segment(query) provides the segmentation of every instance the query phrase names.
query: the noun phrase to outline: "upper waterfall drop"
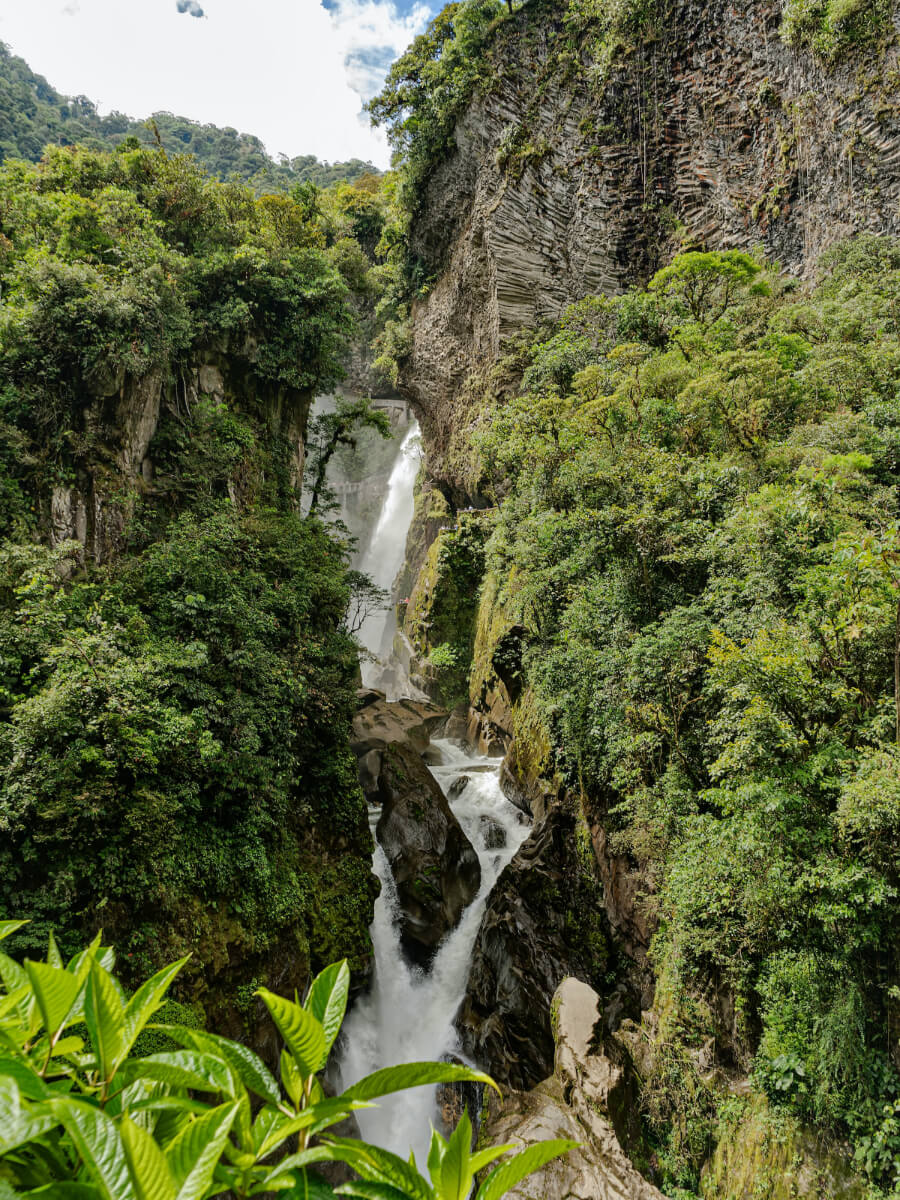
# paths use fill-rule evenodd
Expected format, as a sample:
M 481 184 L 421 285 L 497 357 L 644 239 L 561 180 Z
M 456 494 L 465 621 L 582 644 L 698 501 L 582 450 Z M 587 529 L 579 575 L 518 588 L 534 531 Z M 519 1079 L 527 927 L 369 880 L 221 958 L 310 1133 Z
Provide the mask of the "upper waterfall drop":
M 363 659 L 361 667 L 363 685 L 383 689 L 391 700 L 411 693 L 408 681 L 398 678 L 399 664 L 384 661 L 390 657 L 397 624 L 391 593 L 405 559 L 406 538 L 414 511 L 414 489 L 421 459 L 419 425 L 413 419 L 403 439 L 389 479 L 387 491 L 377 523 L 368 546 L 359 563 L 359 570 L 369 576 L 377 586 L 389 594 L 389 603 L 385 609 L 377 609 L 367 616 L 358 633 L 360 643 L 371 657 Z

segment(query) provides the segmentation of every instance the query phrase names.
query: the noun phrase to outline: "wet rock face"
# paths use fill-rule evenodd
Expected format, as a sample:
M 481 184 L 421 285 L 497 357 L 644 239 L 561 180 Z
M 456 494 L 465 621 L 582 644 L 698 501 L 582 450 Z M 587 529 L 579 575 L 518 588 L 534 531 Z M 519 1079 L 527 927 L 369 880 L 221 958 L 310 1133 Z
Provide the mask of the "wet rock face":
M 637 1172 L 624 1151 L 620 1131 L 622 1115 L 634 1109 L 634 1076 L 628 1064 L 617 1066 L 608 1058 L 596 1041 L 600 1020 L 598 995 L 587 985 L 569 977 L 563 981 L 552 999 L 555 1030 L 555 1051 L 552 1075 L 528 1093 L 514 1093 L 499 1105 L 491 1106 L 484 1132 L 487 1145 L 513 1141 L 526 1147 L 555 1138 L 565 1138 L 578 1142 L 579 1147 L 521 1182 L 507 1194 L 512 1200 L 664 1200 L 663 1195 Z
M 569 974 L 600 983 L 607 971 L 612 951 L 608 923 L 590 863 L 578 856 L 575 818 L 559 805 L 538 825 L 501 876 L 490 897 L 474 949 L 467 993 L 457 1021 L 465 1051 L 502 1083 L 525 1090 L 550 1074 L 555 1049 L 551 1027 L 551 1000 L 560 981 Z
M 398 893 L 402 945 L 410 959 L 425 966 L 430 961 L 440 941 L 456 926 L 464 910 L 478 892 L 481 876 L 479 860 L 443 794 L 418 753 L 408 745 L 396 744 L 383 750 L 376 796 L 383 809 L 377 825 L 377 837 L 389 862 Z

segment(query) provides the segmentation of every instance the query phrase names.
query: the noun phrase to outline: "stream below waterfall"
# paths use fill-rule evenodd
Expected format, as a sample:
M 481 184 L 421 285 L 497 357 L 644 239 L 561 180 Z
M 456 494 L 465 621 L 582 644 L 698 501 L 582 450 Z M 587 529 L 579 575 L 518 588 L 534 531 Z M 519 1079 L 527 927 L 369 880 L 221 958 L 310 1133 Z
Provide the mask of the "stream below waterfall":
M 376 847 L 373 867 L 382 884 L 371 929 L 375 956 L 375 971 L 370 991 L 357 1002 L 344 1025 L 345 1042 L 340 1064 L 341 1084 L 346 1087 L 374 1069 L 406 1061 L 434 1060 L 449 1055 L 462 1056 L 453 1020 L 465 995 L 473 947 L 490 892 L 504 869 L 531 830 L 525 816 L 503 796 L 499 782 L 499 760 L 476 755 L 452 740 L 435 739 L 428 750 L 429 767 L 480 859 L 481 887 L 454 930 L 443 940 L 428 971 L 411 965 L 403 956 L 396 919 L 396 892 L 387 860 L 380 847 Z M 431 1123 L 436 1113 L 434 1088 L 414 1090 L 381 1100 L 378 1108 L 359 1112 L 357 1118 L 364 1138 L 406 1157 L 412 1148 L 420 1165 L 426 1162 Z M 463 776 L 469 781 L 452 796 L 451 785 Z M 374 829 L 380 811 L 376 807 L 370 815 Z
M 371 928 L 375 966 L 369 991 L 358 999 L 344 1024 L 338 1070 L 342 1088 L 386 1065 L 461 1055 L 454 1019 L 466 992 L 472 952 L 487 902 L 499 875 L 528 835 L 529 825 L 524 815 L 504 797 L 499 784 L 500 761 L 481 756 L 450 739 L 435 739 L 426 752 L 425 761 L 478 856 L 481 868 L 481 887 L 456 926 L 442 941 L 428 969 L 412 965 L 404 956 L 400 941 L 397 894 L 386 856 L 377 843 L 372 866 L 382 885 Z M 413 421 L 400 444 L 377 521 L 358 566 L 389 594 L 404 564 L 407 534 L 414 510 L 414 486 L 420 459 L 418 425 Z M 376 1108 L 361 1111 L 356 1115 L 364 1138 L 406 1157 L 412 1148 L 421 1167 L 426 1163 L 432 1121 L 437 1117 L 435 1089 L 426 1087 L 383 1099 Z M 393 605 L 369 614 L 357 636 L 369 654 L 362 662 L 363 683 L 385 691 L 388 701 L 408 697 L 415 692 L 392 650 L 397 627 Z M 381 809 L 372 808 L 369 818 L 374 832 Z

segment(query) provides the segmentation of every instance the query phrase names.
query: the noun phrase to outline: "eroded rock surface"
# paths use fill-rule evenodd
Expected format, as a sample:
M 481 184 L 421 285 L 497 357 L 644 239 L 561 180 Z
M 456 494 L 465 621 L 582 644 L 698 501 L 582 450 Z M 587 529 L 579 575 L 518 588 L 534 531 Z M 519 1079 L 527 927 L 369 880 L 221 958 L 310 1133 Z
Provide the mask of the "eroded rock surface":
M 465 1050 L 499 1081 L 521 1089 L 533 1086 L 552 1070 L 554 1050 L 550 1012 L 552 996 L 563 978 L 570 974 L 599 983 L 608 968 L 612 950 L 607 921 L 590 855 L 579 856 L 575 816 L 557 805 L 534 830 L 499 879 L 489 899 L 475 945 L 467 993 L 457 1021 Z
M 436 705 L 413 700 L 387 701 L 384 693 L 373 689 L 360 689 L 358 696 L 358 709 L 352 725 L 351 746 L 357 758 L 361 785 L 370 802 L 379 802 L 378 786 L 384 752 L 389 746 L 404 745 L 421 754 L 426 750 L 431 737 L 447 719 L 447 711 Z
M 555 1050 L 552 1075 L 528 1093 L 513 1093 L 500 1106 L 493 1104 L 484 1132 L 487 1145 L 512 1142 L 525 1147 L 556 1138 L 566 1138 L 580 1143 L 579 1147 L 521 1182 L 506 1195 L 512 1200 L 664 1200 L 663 1195 L 637 1172 L 624 1150 L 616 1127 L 634 1110 L 633 1085 L 627 1067 L 616 1066 L 594 1042 L 600 1025 L 600 997 L 590 986 L 569 977 L 559 985 L 552 1002 L 555 1031 Z
M 652 273 L 683 244 L 763 250 L 788 269 L 802 274 L 828 244 L 857 230 L 900 232 L 900 112 L 896 84 L 898 47 L 889 27 L 882 45 L 861 47 L 832 64 L 781 39 L 782 5 L 766 0 L 682 0 L 657 7 L 661 17 L 605 63 L 593 58 L 590 32 L 576 48 L 552 3 L 526 4 L 502 32 L 490 86 L 477 93 L 454 132 L 454 147 L 433 173 L 411 229 L 412 251 L 440 275 L 413 309 L 412 351 L 402 370 L 402 391 L 414 401 L 424 434 L 431 477 L 461 505 L 477 491 L 477 481 L 460 477 L 458 450 L 473 415 L 463 392 L 467 377 L 496 363 L 509 336 L 558 317 L 564 306 L 590 293 L 616 294 Z M 529 150 L 511 158 L 504 148 L 517 140 Z
M 464 909 L 478 893 L 481 875 L 479 859 L 442 792 L 419 755 L 409 744 L 398 743 L 381 750 L 381 764 L 375 796 L 383 809 L 377 825 L 377 838 L 387 857 L 395 881 L 400 907 L 401 942 L 409 957 L 422 964 L 429 962 L 440 941 L 456 926 Z

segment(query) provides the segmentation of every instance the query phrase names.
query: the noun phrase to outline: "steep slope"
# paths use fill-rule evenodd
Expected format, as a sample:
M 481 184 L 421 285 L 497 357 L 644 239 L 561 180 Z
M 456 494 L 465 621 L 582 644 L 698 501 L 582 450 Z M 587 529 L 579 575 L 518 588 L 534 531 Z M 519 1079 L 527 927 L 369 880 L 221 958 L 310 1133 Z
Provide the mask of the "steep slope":
M 318 521 L 300 516 L 300 495 L 307 416 L 313 393 L 336 379 L 352 323 L 346 286 L 324 249 L 324 234 L 300 205 L 211 182 L 188 160 L 126 145 L 113 154 L 59 148 L 34 167 L 15 164 L 3 168 L 3 307 L 0 322 L 0 802 L 0 912 L 31 921 L 14 939 L 25 952 L 37 951 L 52 927 L 65 954 L 101 927 L 120 952 L 126 976 L 187 953 L 192 956 L 178 993 L 223 1030 L 255 1037 L 261 1010 L 252 993 L 264 981 L 284 991 L 305 988 L 311 969 L 346 956 L 360 979 L 370 966 L 371 838 L 348 736 L 355 703 L 356 647 L 344 623 L 350 596 L 345 549 Z
M 566 304 L 592 293 L 614 294 L 646 278 L 680 246 L 761 248 L 790 271 L 802 275 L 824 247 L 855 230 L 900 231 L 900 100 L 898 94 L 897 5 L 884 12 L 862 47 L 848 41 L 829 62 L 802 44 L 792 47 L 781 38 L 782 5 L 761 0 L 602 5 L 533 0 L 501 26 L 488 50 L 488 77 L 456 125 L 451 147 L 425 182 L 410 232 L 410 252 L 438 278 L 414 305 L 410 354 L 402 366 L 402 385 L 419 408 L 435 476 L 469 489 L 451 452 L 456 428 L 464 426 L 465 379 L 497 362 L 503 344 L 518 331 L 557 318 Z M 608 13 L 632 14 L 612 23 Z
M 595 905 L 610 946 L 607 975 L 558 939 L 555 960 L 540 940 L 517 946 L 518 994 L 548 997 L 567 969 L 599 990 L 605 1030 L 623 1029 L 640 1072 L 641 1168 L 662 1190 L 718 1196 L 725 1162 L 745 1195 L 844 1194 L 839 1164 L 856 1155 L 874 1185 L 888 1185 L 898 1165 L 885 1143 L 900 1061 L 895 1029 L 897 844 L 894 829 L 898 749 L 893 565 L 898 548 L 896 455 L 900 161 L 896 3 L 532 3 L 511 15 L 485 2 L 480 26 L 451 5 L 397 71 L 381 101 L 405 164 L 409 279 L 429 281 L 414 296 L 405 340 L 396 338 L 400 382 L 422 422 L 428 461 L 408 553 L 415 574 L 405 622 L 429 689 L 457 700 L 468 682 L 469 727 L 485 745 L 505 748 L 507 792 L 535 814 L 536 831 L 509 872 L 522 871 L 552 822 L 568 821 L 568 878 L 587 862 L 593 890 L 577 906 L 540 892 L 527 916 L 543 940 L 562 914 Z M 496 928 L 520 928 L 521 888 L 501 888 L 482 930 L 462 1021 L 471 1041 L 501 1074 L 523 1026 L 495 960 Z M 528 1029 L 536 1052 L 529 1083 L 547 1070 L 550 1011 Z M 774 1149 L 781 1121 L 799 1149 L 789 1176 Z M 491 1037 L 479 1043 L 471 1013 L 494 1013 Z

